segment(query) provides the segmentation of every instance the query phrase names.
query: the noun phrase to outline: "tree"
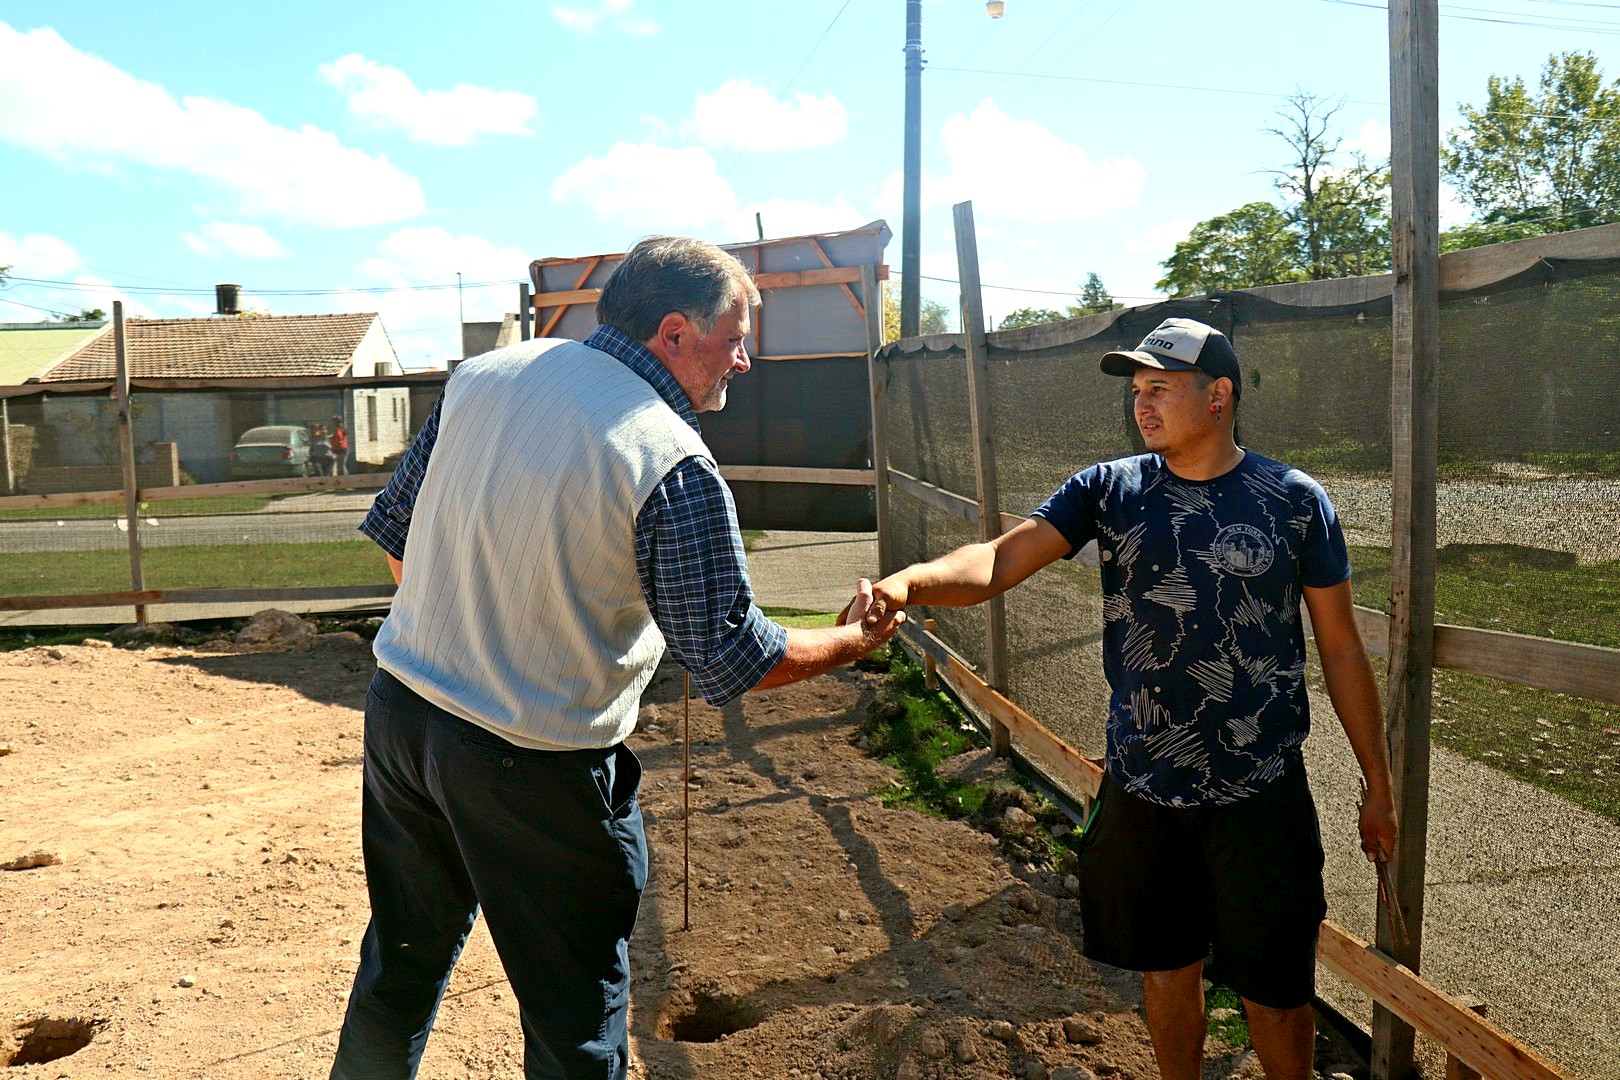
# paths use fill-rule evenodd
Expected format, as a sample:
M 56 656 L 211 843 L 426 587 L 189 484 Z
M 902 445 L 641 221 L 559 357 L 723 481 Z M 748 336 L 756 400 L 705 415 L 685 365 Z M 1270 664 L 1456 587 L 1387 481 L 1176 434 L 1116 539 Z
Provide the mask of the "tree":
M 1268 130 L 1287 143 L 1290 158 L 1283 168 L 1271 170 L 1282 203 L 1254 202 L 1198 224 L 1162 265 L 1168 271 L 1157 287 L 1178 296 L 1303 280 L 1315 280 L 1376 272 L 1389 268 L 1389 171 L 1386 164 L 1371 164 L 1360 154 L 1352 154 L 1348 165 L 1337 164 L 1342 139 L 1331 126 L 1341 105 L 1298 90 L 1278 113 L 1283 125 Z
M 1168 271 L 1155 288 L 1176 297 L 1302 280 L 1304 276 L 1297 259 L 1298 242 L 1286 213 L 1271 203 L 1257 201 L 1195 225 L 1187 239 L 1177 244 L 1171 256 L 1160 264 Z
M 1008 330 L 1064 320 L 1070 316 L 1052 309 L 1024 307 L 1010 312 L 1001 321 L 997 329 Z
M 921 298 L 919 316 L 919 333 L 923 335 L 945 334 L 949 332 L 947 320 L 950 310 L 942 303 L 926 298 Z M 885 344 L 899 339 L 900 314 L 898 298 L 894 291 L 885 287 L 882 294 L 883 312 L 883 340 Z
M 1450 249 L 1592 226 L 1620 218 L 1620 79 L 1606 85 L 1593 54 L 1568 52 L 1549 56 L 1542 69 L 1538 93 L 1532 94 L 1521 78 L 1488 77 L 1484 106 L 1459 105 L 1465 124 L 1449 132 L 1441 158 L 1443 174 L 1481 219 L 1443 237 L 1443 247 Z
M 99 308 L 83 309 L 76 315 L 65 315 L 56 321 L 71 323 L 105 321 L 107 317 L 105 311 Z
M 1076 304 L 1070 305 L 1067 311 L 1069 317 L 1075 317 L 1122 309 L 1123 305 L 1116 303 L 1105 287 L 1099 275 L 1093 271 L 1089 271 Z

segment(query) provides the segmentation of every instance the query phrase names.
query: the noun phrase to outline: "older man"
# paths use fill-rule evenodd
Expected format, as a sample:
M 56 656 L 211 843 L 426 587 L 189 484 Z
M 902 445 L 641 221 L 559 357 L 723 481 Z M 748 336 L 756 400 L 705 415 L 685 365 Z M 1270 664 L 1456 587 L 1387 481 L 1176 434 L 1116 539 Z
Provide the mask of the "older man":
M 1068 480 L 1029 520 L 990 543 L 972 544 L 877 582 L 867 619 L 874 626 L 909 604 L 969 605 L 1002 593 L 1053 561 L 1096 540 L 1102 569 L 1105 672 L 1112 688 L 1103 789 L 1079 851 L 1085 954 L 1143 974 L 1145 1018 L 1165 1080 L 1194 1080 L 1201 1075 L 1205 1030 L 1201 967 L 1211 948 L 1225 980 L 1244 998 L 1253 1044 L 1271 1078 L 1312 1076 L 1314 949 L 1325 908 L 1322 847 L 1300 749 L 1309 730 L 1301 599 L 1309 609 L 1327 688 L 1370 790 L 1359 820 L 1362 849 L 1370 860 L 1393 856 L 1397 826 L 1377 688 L 1353 615 L 1346 543 L 1327 494 L 1308 475 L 1238 445 L 1234 426 L 1243 383 L 1237 357 L 1226 336 L 1196 320 L 1168 319 L 1132 350 L 1106 354 L 1102 371 L 1132 379 L 1135 420 L 1149 453 L 1093 466 Z
M 634 728 L 639 700 L 666 645 L 710 703 L 808 677 L 857 659 L 894 634 L 900 614 L 823 629 L 785 629 L 766 618 L 753 601 L 731 496 L 698 432 L 697 413 L 723 408 L 730 379 L 750 369 L 745 346 L 758 293 L 742 264 L 716 246 L 687 238 L 657 237 L 639 243 L 618 266 L 596 305 L 600 325 L 584 343 L 536 339 L 459 366 L 423 429 L 361 527 L 384 548 L 401 588 L 374 644 L 378 667 L 367 701 L 362 836 L 372 913 L 336 1056 L 333 1078 L 413 1076 L 441 997 L 480 906 L 520 1006 L 527 1078 L 623 1078 L 627 1068 L 628 942 L 646 878 L 646 843 L 636 795 L 642 769 L 624 741 Z M 863 581 L 852 604 L 864 616 L 870 588 Z

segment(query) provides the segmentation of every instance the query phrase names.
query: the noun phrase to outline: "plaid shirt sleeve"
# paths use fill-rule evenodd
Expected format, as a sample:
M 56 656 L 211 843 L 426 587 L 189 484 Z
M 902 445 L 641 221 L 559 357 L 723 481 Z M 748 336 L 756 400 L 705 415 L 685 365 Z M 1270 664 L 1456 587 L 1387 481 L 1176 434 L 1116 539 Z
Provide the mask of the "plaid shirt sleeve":
M 396 559 L 403 560 L 412 512 L 437 436 L 444 395 L 442 391 L 430 413 L 402 458 L 391 479 L 378 495 L 358 529 Z
M 674 468 L 657 487 L 638 514 L 635 533 L 637 567 L 645 599 L 675 659 L 692 674 L 694 686 L 710 704 L 723 705 L 758 684 L 786 653 L 787 631 L 765 616 L 754 603 L 732 496 L 710 460 L 692 456 Z

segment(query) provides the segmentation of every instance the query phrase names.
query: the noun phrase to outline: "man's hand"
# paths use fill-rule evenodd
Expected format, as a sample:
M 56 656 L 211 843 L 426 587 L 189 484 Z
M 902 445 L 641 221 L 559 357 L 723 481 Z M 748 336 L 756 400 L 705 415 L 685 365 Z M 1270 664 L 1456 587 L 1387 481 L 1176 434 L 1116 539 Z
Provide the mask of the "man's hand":
M 1369 861 L 1381 863 L 1390 861 L 1394 857 L 1399 828 L 1392 793 L 1386 787 L 1380 796 L 1375 796 L 1364 789 L 1359 816 L 1359 829 L 1361 840 L 1361 848 Z
M 870 600 L 864 616 L 867 626 L 875 626 L 887 617 L 903 612 L 908 603 L 909 585 L 903 573 L 891 575 L 870 586 Z
M 856 592 L 853 598 L 840 612 L 837 621 L 837 625 L 846 625 L 863 620 L 866 615 L 872 600 L 872 582 L 865 577 L 858 579 Z

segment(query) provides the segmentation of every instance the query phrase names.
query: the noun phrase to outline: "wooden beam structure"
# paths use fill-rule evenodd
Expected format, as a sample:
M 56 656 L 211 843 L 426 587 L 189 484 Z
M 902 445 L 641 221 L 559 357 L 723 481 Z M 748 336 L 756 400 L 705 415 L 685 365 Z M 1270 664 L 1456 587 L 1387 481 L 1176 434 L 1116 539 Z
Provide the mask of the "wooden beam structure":
M 886 386 L 886 380 L 878 367 L 877 354 L 883 345 L 881 286 L 874 267 L 862 267 L 861 296 L 864 307 L 867 339 L 868 396 L 871 421 L 870 448 L 875 490 L 875 520 L 878 537 L 878 572 L 885 575 L 894 572 L 890 526 L 888 459 L 885 437 L 881 420 Z
M 1421 966 L 1430 772 L 1430 729 L 1434 648 L 1440 267 L 1438 233 L 1438 0 L 1390 0 L 1388 11 L 1391 93 L 1392 295 L 1392 566 L 1387 731 L 1401 829 L 1392 866 L 1393 900 L 1400 908 L 1407 934 L 1398 942 L 1383 897 L 1379 900 L 1376 940 L 1381 950 L 1415 973 Z M 1414 1031 L 1410 1023 L 1385 1003 L 1374 1008 L 1372 1074 L 1376 1080 L 1404 1080 L 1413 1073 Z
M 803 467 L 736 465 L 720 464 L 719 469 L 722 477 L 729 481 L 741 482 L 796 483 L 871 487 L 876 477 L 873 470 Z
M 953 210 L 966 351 L 967 378 L 976 476 L 979 531 L 981 542 L 987 542 L 1001 535 L 997 473 L 988 382 L 988 357 L 975 230 L 971 201 L 954 205 Z M 1008 654 L 1004 597 L 998 595 L 985 602 L 987 663 L 986 682 L 1001 693 L 1007 690 Z M 992 725 L 992 743 L 996 753 L 1002 757 L 1011 751 L 1008 726 L 998 721 Z
M 144 575 L 139 534 L 139 503 L 133 433 L 133 424 L 123 307 L 122 300 L 115 300 L 113 307 L 115 369 L 115 398 L 117 405 L 118 442 L 122 477 L 128 551 L 133 592 L 144 591 Z M 147 622 L 145 607 L 137 603 L 135 607 L 136 623 L 143 625 Z

